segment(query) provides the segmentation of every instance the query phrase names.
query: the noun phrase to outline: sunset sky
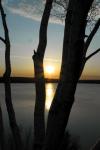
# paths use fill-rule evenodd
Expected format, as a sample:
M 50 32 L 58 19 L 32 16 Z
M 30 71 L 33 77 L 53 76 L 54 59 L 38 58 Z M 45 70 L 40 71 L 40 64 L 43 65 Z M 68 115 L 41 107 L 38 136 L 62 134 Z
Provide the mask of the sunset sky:
M 37 48 L 38 44 L 39 32 L 40 22 L 42 14 L 44 4 L 44 1 L 42 0 L 3 0 L 3 4 L 5 11 L 7 15 L 7 21 L 10 35 L 11 45 L 11 58 L 12 72 L 12 76 L 17 76 L 32 77 L 34 73 L 33 64 L 32 60 L 33 50 Z M 55 18 L 51 18 L 49 23 L 48 30 L 48 41 L 44 60 L 45 72 L 46 77 L 51 78 L 58 78 L 60 69 L 62 52 L 63 38 L 64 29 L 64 25 L 59 20 Z M 100 53 L 98 53 L 98 54 L 89 60 L 86 65 L 82 76 L 83 79 L 100 79 Z M 89 48 L 88 54 L 87 55 L 100 47 L 100 29 L 99 29 L 92 42 Z M 4 54 L 5 50 L 4 48 L 4 44 L 0 41 L 0 76 L 2 76 L 4 72 Z M 3 30 L 1 21 L 1 17 L 0 20 L 0 36 L 4 37 L 3 36 Z M 48 67 L 50 68 L 51 66 L 51 72 L 48 71 Z M 88 29 L 89 33 L 90 29 Z

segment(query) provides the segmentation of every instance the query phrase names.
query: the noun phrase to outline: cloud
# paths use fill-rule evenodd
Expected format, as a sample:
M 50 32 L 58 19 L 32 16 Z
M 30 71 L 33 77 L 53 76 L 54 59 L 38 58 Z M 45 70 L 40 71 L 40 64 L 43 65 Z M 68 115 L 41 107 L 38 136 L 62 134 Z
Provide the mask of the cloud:
M 42 14 L 43 6 L 43 0 L 20 0 L 22 1 L 18 0 L 3 0 L 6 2 L 4 3 L 6 7 L 10 12 L 23 16 L 31 19 L 40 20 Z
M 43 13 L 45 2 L 45 0 L 3 0 L 4 5 L 7 9 L 8 10 L 13 13 L 22 16 L 32 19 L 39 21 L 40 21 Z M 50 20 L 50 22 L 55 23 L 61 23 L 61 19 L 60 21 L 57 16 L 53 17 L 55 16 L 51 15 Z M 52 11 L 53 13 L 55 12 L 53 11 Z
M 22 16 L 32 19 L 39 21 L 40 21 L 43 13 L 45 2 L 45 0 L 3 0 L 3 2 L 6 8 L 11 12 L 19 15 Z M 66 11 L 65 12 L 64 8 L 58 5 L 54 5 L 54 6 L 51 13 L 50 22 L 55 23 L 61 24 L 63 23 L 62 21 L 64 20 Z M 93 8 L 92 8 L 90 12 L 92 12 L 92 17 L 96 18 L 95 17 L 95 13 L 97 17 L 99 16 L 100 18 L 100 4 L 99 0 L 94 0 Z M 64 0 L 60 0 L 61 3 Z M 68 1 L 69 0 L 66 0 L 66 4 Z M 67 4 L 66 6 L 68 6 Z

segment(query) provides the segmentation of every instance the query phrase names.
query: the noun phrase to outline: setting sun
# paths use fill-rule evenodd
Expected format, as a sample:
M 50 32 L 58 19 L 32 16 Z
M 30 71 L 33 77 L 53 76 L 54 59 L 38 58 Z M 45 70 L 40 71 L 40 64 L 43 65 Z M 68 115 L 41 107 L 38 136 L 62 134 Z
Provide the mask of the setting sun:
M 52 66 L 46 66 L 45 68 L 45 72 L 49 74 L 55 73 L 54 72 L 54 67 Z

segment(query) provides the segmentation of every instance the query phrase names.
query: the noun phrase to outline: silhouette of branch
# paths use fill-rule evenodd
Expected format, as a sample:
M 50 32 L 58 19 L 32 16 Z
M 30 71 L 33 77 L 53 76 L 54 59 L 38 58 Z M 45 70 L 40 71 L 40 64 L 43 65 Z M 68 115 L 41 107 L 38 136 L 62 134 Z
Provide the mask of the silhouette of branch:
M 100 51 L 100 48 L 98 49 L 94 52 L 88 56 L 86 57 L 86 61 L 89 60 L 89 59 Z
M 85 35 L 85 38 L 88 38 L 88 35 Z
M 98 29 L 100 25 L 100 18 L 99 18 L 96 24 L 95 25 L 95 26 L 91 32 L 85 43 L 85 50 L 84 48 L 85 52 L 86 52 L 92 40 Z
M 0 40 L 5 44 L 5 39 L 1 37 L 0 36 Z
M 58 5 L 62 7 L 66 10 L 67 10 L 67 6 L 65 5 L 63 5 L 65 4 L 59 1 L 55 0 L 54 2 Z

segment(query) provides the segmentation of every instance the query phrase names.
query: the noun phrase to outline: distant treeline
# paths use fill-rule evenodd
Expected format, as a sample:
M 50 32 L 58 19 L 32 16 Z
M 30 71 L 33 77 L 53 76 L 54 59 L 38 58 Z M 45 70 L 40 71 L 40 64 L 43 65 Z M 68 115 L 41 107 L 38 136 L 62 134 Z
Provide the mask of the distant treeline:
M 30 77 L 11 77 L 10 80 L 11 78 L 11 83 L 34 83 L 35 81 L 35 79 Z M 96 84 L 100 84 L 100 80 L 79 80 L 79 83 L 85 83 Z M 45 81 L 48 83 L 57 83 L 58 81 L 58 79 L 50 79 L 46 78 Z M 4 77 L 0 77 L 0 83 L 1 83 L 5 82 L 3 78 Z

